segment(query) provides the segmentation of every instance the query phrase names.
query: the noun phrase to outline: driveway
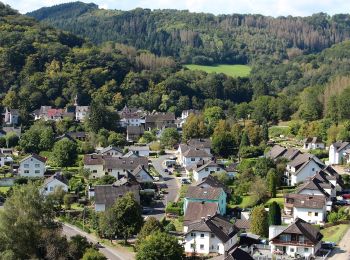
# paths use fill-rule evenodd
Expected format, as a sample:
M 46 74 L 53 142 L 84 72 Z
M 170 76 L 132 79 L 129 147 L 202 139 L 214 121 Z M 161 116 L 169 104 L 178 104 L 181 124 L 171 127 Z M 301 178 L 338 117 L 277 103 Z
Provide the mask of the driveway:
M 157 157 L 159 158 L 151 158 L 152 163 L 157 172 L 162 176 L 163 181 L 165 184 L 167 188 L 166 189 L 168 193 L 166 194 L 165 195 L 163 200 L 158 202 L 156 206 L 154 208 L 154 212 L 144 216 L 152 216 L 158 218 L 156 219 L 160 219 L 164 216 L 166 204 L 171 201 L 173 202 L 178 200 L 179 196 L 179 191 L 181 186 L 179 182 L 176 178 L 176 177 L 165 172 L 164 173 L 164 169 L 163 162 L 171 156 L 172 155 L 166 154 L 168 155 L 164 155 Z
M 118 249 L 103 245 L 103 247 L 98 250 L 105 255 L 108 259 L 113 260 L 131 260 L 135 259 L 135 255 L 134 254 L 123 249 Z M 96 238 L 92 235 L 85 232 L 74 226 L 64 223 L 62 223 L 63 227 L 63 234 L 69 237 L 76 235 L 80 235 L 86 237 L 88 241 L 94 243 L 94 244 L 98 242 Z
M 350 227 L 336 248 L 332 250 L 332 251 L 327 259 L 332 260 L 350 260 Z

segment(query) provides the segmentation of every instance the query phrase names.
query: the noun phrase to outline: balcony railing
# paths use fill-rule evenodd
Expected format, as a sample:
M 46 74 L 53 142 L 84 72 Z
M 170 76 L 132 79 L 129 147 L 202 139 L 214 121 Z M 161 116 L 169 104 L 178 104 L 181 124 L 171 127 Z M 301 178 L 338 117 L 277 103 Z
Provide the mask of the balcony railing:
M 288 240 L 290 241 L 275 239 L 272 240 L 273 244 L 289 245 L 298 246 L 314 246 L 314 244 L 312 242 L 308 241 Z

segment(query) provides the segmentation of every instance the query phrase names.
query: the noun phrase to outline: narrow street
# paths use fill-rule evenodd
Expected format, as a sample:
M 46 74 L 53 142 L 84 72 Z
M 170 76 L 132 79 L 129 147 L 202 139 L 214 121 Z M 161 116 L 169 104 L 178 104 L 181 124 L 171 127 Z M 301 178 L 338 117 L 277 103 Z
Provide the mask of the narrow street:
M 164 199 L 160 202 L 158 204 L 154 209 L 154 212 L 151 214 L 146 215 L 148 216 L 152 216 L 158 218 L 156 219 L 160 219 L 164 216 L 166 204 L 171 201 L 175 201 L 177 200 L 179 196 L 180 184 L 176 177 L 165 172 L 162 163 L 172 155 L 166 154 L 168 155 L 164 155 L 157 157 L 159 158 L 152 158 L 152 163 L 157 172 L 162 176 L 163 181 L 167 188 L 166 189 L 168 193 L 164 196 Z
M 335 248 L 333 250 L 329 256 L 328 259 L 331 260 L 350 260 L 350 227 L 342 239 L 339 243 L 339 245 Z
M 103 245 L 103 247 L 98 250 L 105 255 L 108 259 L 113 260 L 131 260 L 135 259 L 135 255 L 133 253 L 129 252 L 124 249 L 118 249 Z M 85 232 L 74 226 L 64 223 L 62 223 L 63 227 L 63 234 L 69 237 L 76 235 L 81 235 L 87 238 L 89 242 L 91 242 L 95 244 L 98 242 L 96 238 L 92 235 Z

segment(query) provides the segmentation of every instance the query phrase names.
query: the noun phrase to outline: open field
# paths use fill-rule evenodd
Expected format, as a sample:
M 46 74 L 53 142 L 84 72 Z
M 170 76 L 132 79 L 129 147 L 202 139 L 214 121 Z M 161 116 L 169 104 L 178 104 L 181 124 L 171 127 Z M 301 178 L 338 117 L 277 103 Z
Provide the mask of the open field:
M 324 241 L 328 241 L 332 242 L 339 243 L 339 242 L 345 234 L 349 227 L 349 225 L 347 224 L 340 224 L 335 226 L 334 226 L 321 230 L 321 233 L 324 235 L 323 240 Z
M 245 77 L 249 75 L 251 70 L 250 66 L 244 65 L 231 65 L 221 64 L 209 66 L 201 65 L 187 64 L 189 65 L 183 65 L 187 68 L 191 70 L 200 70 L 204 71 L 208 73 L 222 73 L 232 77 Z

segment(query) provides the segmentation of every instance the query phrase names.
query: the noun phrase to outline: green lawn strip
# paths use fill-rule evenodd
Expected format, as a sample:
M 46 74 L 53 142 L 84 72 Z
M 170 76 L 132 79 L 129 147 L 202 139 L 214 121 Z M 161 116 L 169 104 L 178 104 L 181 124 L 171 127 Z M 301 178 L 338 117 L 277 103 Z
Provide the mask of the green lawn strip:
M 270 198 L 270 199 L 266 201 L 265 205 L 268 206 L 273 202 L 277 202 L 280 206 L 282 208 L 283 208 L 284 202 L 284 198 L 282 197 L 279 197 L 275 198 Z
M 253 196 L 249 195 L 245 195 L 247 196 L 241 196 L 242 200 L 240 204 L 236 204 L 229 207 L 249 208 L 253 206 L 254 206 L 254 201 Z
M 201 65 L 187 64 L 189 65 L 185 65 L 185 67 L 191 70 L 199 70 L 204 71 L 208 73 L 223 73 L 229 76 L 236 77 L 245 77 L 249 75 L 251 70 L 250 66 L 244 65 L 235 65 L 221 64 L 209 66 Z
M 338 243 L 343 237 L 349 228 L 350 226 L 349 224 L 341 224 L 327 228 L 321 230 L 321 232 L 323 235 L 323 241 L 328 241 Z
M 0 187 L 0 192 L 5 193 L 12 187 Z

